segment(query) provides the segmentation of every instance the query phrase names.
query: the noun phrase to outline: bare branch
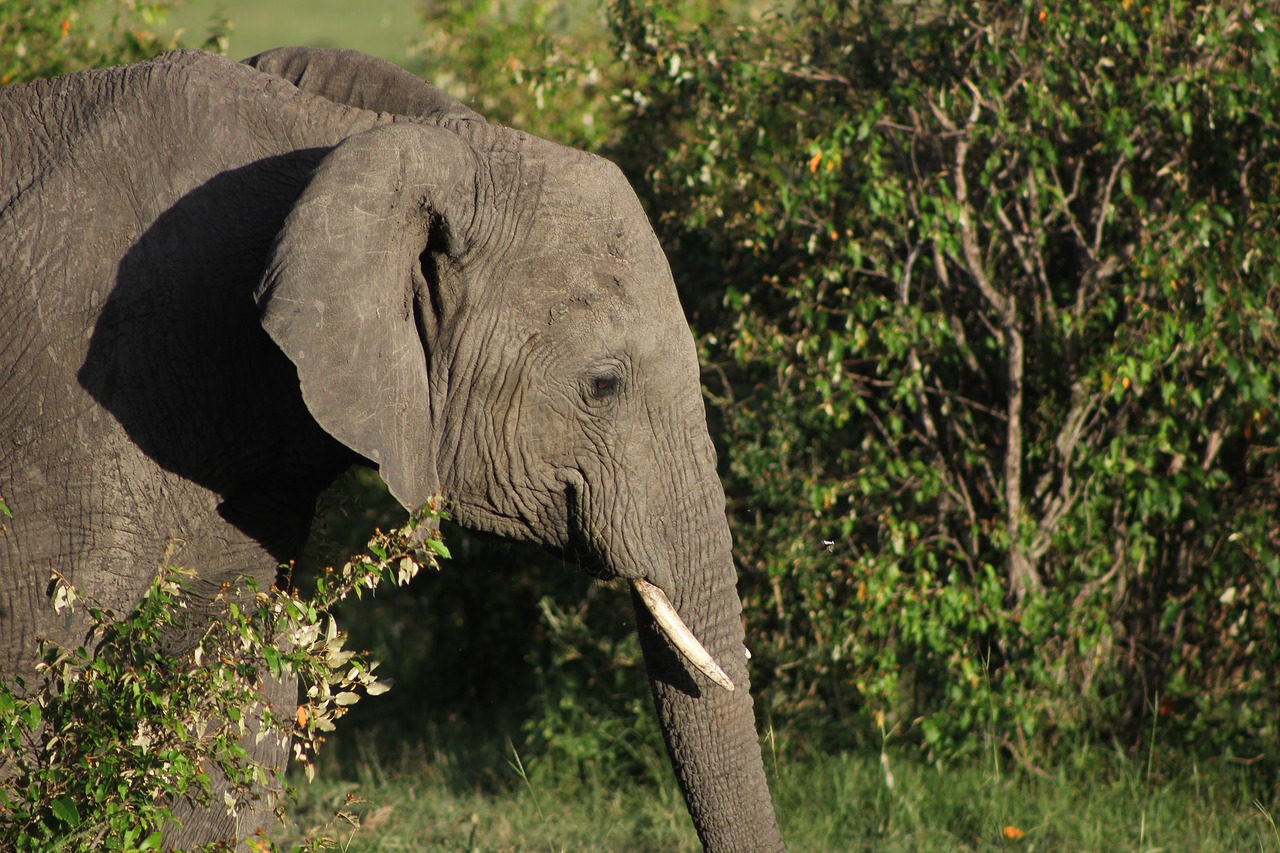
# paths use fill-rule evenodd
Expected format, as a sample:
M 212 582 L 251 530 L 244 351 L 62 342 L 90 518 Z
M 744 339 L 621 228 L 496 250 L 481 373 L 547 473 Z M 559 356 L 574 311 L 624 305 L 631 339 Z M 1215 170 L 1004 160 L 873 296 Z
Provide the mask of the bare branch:
M 1206 472 L 1210 470 L 1220 451 L 1223 444 L 1224 438 L 1221 429 L 1215 429 L 1210 434 L 1206 446 L 1204 458 L 1202 462 L 1202 470 Z
M 899 304 L 905 306 L 909 304 L 911 274 L 915 263 L 923 247 L 923 240 L 918 240 L 912 247 L 908 254 L 902 275 L 897 284 L 897 295 Z
M 1020 264 L 1028 278 L 1033 280 L 1037 279 L 1037 267 L 1027 250 L 1026 245 L 1029 241 L 1025 235 L 1023 229 L 1019 229 L 1009 218 L 1003 206 L 996 204 L 995 209 L 997 218 L 1004 229 L 1017 254 Z
M 1111 207 L 1111 199 L 1115 185 L 1120 175 L 1129 162 L 1128 158 L 1121 156 L 1113 165 L 1096 207 L 1097 214 L 1094 237 L 1090 251 L 1091 257 L 1096 259 L 1101 250 L 1104 228 L 1108 218 L 1108 213 Z
M 967 271 L 973 279 L 983 297 L 999 316 L 1002 326 L 1008 327 L 1010 318 L 1010 302 L 1007 296 L 994 287 L 986 274 L 984 263 L 974 230 L 965 171 L 970 144 L 968 138 L 962 138 L 956 143 L 955 166 L 955 191 L 958 208 L 961 248 L 963 252 Z
M 976 374 L 982 374 L 981 368 L 970 346 L 962 323 L 954 310 L 947 310 L 947 317 L 951 332 L 967 367 Z M 950 293 L 952 288 L 946 260 L 940 247 L 934 242 L 932 249 L 935 273 L 942 284 L 944 294 Z M 998 342 L 1003 342 L 1003 336 L 999 328 L 991 326 L 983 314 L 982 319 Z

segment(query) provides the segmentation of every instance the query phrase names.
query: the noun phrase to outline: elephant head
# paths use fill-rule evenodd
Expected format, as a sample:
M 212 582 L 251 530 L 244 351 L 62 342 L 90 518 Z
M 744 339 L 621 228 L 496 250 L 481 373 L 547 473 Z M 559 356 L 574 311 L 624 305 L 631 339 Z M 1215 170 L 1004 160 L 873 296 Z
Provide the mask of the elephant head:
M 441 492 L 463 526 L 576 554 L 588 572 L 631 582 L 652 689 L 670 754 L 702 840 L 711 849 L 738 849 L 780 846 L 755 732 L 729 532 L 702 401 L 696 352 L 666 260 L 638 201 L 619 169 L 605 160 L 505 129 L 465 119 L 441 128 L 399 123 L 349 139 L 325 159 L 285 222 L 258 296 L 264 328 L 296 365 L 305 403 L 324 430 L 378 466 L 393 495 L 410 508 Z

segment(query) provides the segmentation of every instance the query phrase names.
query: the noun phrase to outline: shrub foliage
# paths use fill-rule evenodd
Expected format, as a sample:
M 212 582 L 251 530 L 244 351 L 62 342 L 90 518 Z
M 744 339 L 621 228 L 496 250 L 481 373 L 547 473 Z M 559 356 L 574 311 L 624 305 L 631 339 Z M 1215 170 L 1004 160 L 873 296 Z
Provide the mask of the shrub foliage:
M 628 169 L 661 233 L 702 348 L 708 394 L 738 548 L 757 691 L 776 735 L 845 747 L 893 733 L 939 758 L 993 746 L 1035 762 L 1088 738 L 1134 744 L 1155 725 L 1164 744 L 1274 760 L 1280 543 L 1276 519 L 1277 247 L 1277 5 L 1188 3 L 796 2 L 785 12 L 753 12 L 753 4 L 613 2 L 601 31 L 565 24 L 581 4 L 543 0 L 464 13 L 439 3 L 422 54 L 460 95 L 500 120 L 605 153 Z M 437 601 L 481 584 L 488 618 L 521 636 L 522 675 L 529 732 L 552 759 L 628 761 L 602 720 L 645 722 L 635 703 L 643 688 L 616 597 L 588 597 L 554 560 L 538 564 L 463 538 L 468 561 L 502 568 L 521 594 L 504 604 L 483 572 L 435 577 Z M 427 631 L 441 648 L 457 647 L 444 627 Z M 513 683 L 514 661 L 484 664 Z M 624 675 L 600 680 L 598 663 Z
M 225 585 L 215 598 L 215 612 L 192 606 L 194 569 L 163 569 L 132 613 L 120 614 L 98 606 L 56 573 L 51 584 L 54 610 L 83 609 L 90 625 L 82 644 L 70 649 L 43 641 L 34 673 L 0 685 L 0 845 L 5 850 L 159 850 L 176 804 L 183 799 L 235 814 L 261 797 L 283 818 L 281 768 L 264 765 L 246 746 L 268 739 L 279 741 L 313 778 L 315 753 L 334 724 L 364 695 L 378 695 L 389 688 L 374 675 L 377 664 L 348 649 L 332 612 L 339 602 L 377 588 L 403 584 L 448 552 L 436 532 L 438 513 L 426 508 L 407 525 L 369 541 L 367 554 L 320 573 L 308 597 L 278 586 L 262 592 L 251 583 Z M 298 681 L 303 697 L 280 708 L 269 702 L 266 677 Z M 206 626 L 196 643 L 175 648 L 174 637 L 186 637 L 191 618 Z M 309 849 L 322 849 L 327 839 L 317 838 Z M 211 802 L 215 789 L 221 789 L 221 802 Z M 215 787 L 211 773 L 224 781 Z
M 25 0 L 0 4 L 0 85 L 59 75 L 89 68 L 139 61 L 179 46 L 178 36 L 164 36 L 160 30 L 166 16 L 175 4 L 174 0 Z M 219 52 L 225 51 L 228 22 L 221 19 L 212 24 L 200 47 Z
M 1280 576 L 1275 398 L 1280 382 L 1277 301 L 1280 12 L 1274 4 L 960 2 L 803 2 L 751 24 L 685 26 L 659 4 L 622 0 L 612 21 L 634 85 L 625 98 L 620 156 L 640 174 L 701 336 L 710 397 L 719 421 L 757 673 L 768 710 L 788 722 L 849 741 L 887 724 L 941 755 L 974 749 L 982 732 L 1017 754 L 1049 748 L 1067 733 L 1135 738 L 1155 711 L 1166 734 L 1243 755 L 1274 754 Z

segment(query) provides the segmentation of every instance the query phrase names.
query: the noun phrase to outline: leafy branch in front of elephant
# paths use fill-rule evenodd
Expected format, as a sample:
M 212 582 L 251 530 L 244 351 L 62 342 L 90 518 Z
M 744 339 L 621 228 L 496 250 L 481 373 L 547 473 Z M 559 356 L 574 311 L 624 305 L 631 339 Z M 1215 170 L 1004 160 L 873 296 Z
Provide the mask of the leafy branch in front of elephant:
M 0 829 L 0 848 L 31 851 L 82 849 L 133 851 L 160 849 L 177 800 L 186 797 L 206 803 L 219 791 L 225 808 L 233 815 L 260 795 L 282 816 L 282 770 L 254 760 L 251 747 L 269 738 L 292 744 L 309 780 L 314 774 L 313 756 L 334 724 L 361 696 L 383 694 L 389 687 L 376 679 L 376 664 L 347 649 L 331 610 L 340 600 L 389 584 L 403 584 L 448 553 L 436 526 L 441 514 L 434 504 L 425 507 L 404 527 L 374 534 L 366 553 L 321 574 L 309 599 L 282 585 L 259 591 L 251 582 L 225 584 L 212 596 L 218 613 L 194 649 L 170 647 L 183 622 L 199 612 L 198 577 L 193 570 L 169 567 L 160 571 L 135 609 L 123 617 L 82 597 L 65 577 L 56 572 L 49 587 L 54 608 L 68 620 L 87 619 L 83 644 L 70 648 L 42 639 L 34 676 L 0 686 L 0 807 L 7 815 Z M 282 707 L 268 700 L 267 673 L 276 679 L 296 678 L 306 693 L 301 702 Z M 309 841 L 313 850 L 325 846 L 325 838 Z
M 312 758 L 324 740 L 324 733 L 334 731 L 334 724 L 359 698 L 356 687 L 371 695 L 379 695 L 389 688 L 372 674 L 377 662 L 367 662 L 360 656 L 342 647 L 347 635 L 338 631 L 331 609 L 352 594 L 359 598 L 383 584 L 405 585 L 424 567 L 438 568 L 437 559 L 451 557 L 439 534 L 438 521 L 445 516 L 435 499 L 422 506 L 406 525 L 386 533 L 378 530 L 367 545 L 368 553 L 354 558 L 338 569 L 328 568 L 316 579 L 315 595 L 308 603 L 294 594 L 273 590 L 276 595 L 268 604 L 289 651 L 268 644 L 262 648 L 269 668 L 277 678 L 284 670 L 299 677 L 305 689 L 305 699 L 297 709 L 293 748 L 294 758 L 303 762 L 308 781 L 314 777 Z

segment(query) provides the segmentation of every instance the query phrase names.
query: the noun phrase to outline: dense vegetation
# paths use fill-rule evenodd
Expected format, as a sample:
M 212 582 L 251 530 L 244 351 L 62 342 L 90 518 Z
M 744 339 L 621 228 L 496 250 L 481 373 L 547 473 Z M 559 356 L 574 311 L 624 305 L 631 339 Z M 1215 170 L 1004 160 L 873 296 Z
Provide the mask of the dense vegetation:
M 796 2 L 785 10 L 618 0 L 606 11 L 581 3 L 532 0 L 509 4 L 432 3 L 418 55 L 431 78 L 494 118 L 614 157 L 631 174 L 666 247 L 703 353 L 708 400 L 730 500 L 762 721 L 777 745 L 823 751 L 905 744 L 931 759 L 957 759 L 979 751 L 1031 768 L 1049 767 L 1088 743 L 1251 762 L 1274 781 L 1280 687 L 1280 432 L 1274 400 L 1280 388 L 1280 229 L 1280 3 L 1144 2 L 1052 3 L 975 0 Z M 523 730 L 525 752 L 590 778 L 604 765 L 643 780 L 656 772 L 635 732 L 660 752 L 622 596 L 592 585 L 563 563 L 453 533 L 455 564 L 400 596 L 362 603 L 357 630 L 401 681 L 379 708 L 362 708 L 367 725 L 446 725 L 464 708 Z M 352 477 L 325 517 L 330 537 L 349 550 L 356 530 L 382 508 L 367 477 Z
M 849 744 L 884 725 L 944 756 L 973 750 L 982 731 L 1016 754 L 1046 751 L 1081 734 L 1135 743 L 1157 713 L 1164 740 L 1275 759 L 1280 575 L 1276 498 L 1277 288 L 1278 62 L 1280 16 L 1275 4 L 1116 3 L 1051 5 L 1000 2 L 806 3 L 747 27 L 685 27 L 653 6 L 620 4 L 613 22 L 635 83 L 617 152 L 641 174 L 704 344 L 712 405 L 718 411 L 761 685 L 774 718 Z
M 178 40 L 164 34 L 162 24 L 174 0 L 23 0 L 19 2 L 6 2 L 0 10 L 0 85 L 58 75 L 93 67 L 122 64 L 140 60 L 179 46 Z M 215 50 L 225 46 L 227 23 L 219 20 L 191 46 Z
M 1275 763 L 1280 574 L 1275 406 L 1277 387 L 1277 124 L 1280 9 L 1275 4 L 938 2 L 864 3 L 796 3 L 789 11 L 734 18 L 707 5 L 616 2 L 609 13 L 611 51 L 574 29 L 553 37 L 538 27 L 562 4 L 516 4 L 495 37 L 479 45 L 464 30 L 432 36 L 440 64 L 468 70 L 459 93 L 544 134 L 599 148 L 630 170 L 661 232 L 703 349 L 705 378 L 725 468 L 762 705 L 776 733 L 849 747 L 891 734 L 942 758 L 994 745 L 1019 760 L 1045 761 L 1083 741 L 1136 744 L 1155 727 L 1166 745 Z M 485 95 L 495 67 L 507 67 L 528 95 Z

